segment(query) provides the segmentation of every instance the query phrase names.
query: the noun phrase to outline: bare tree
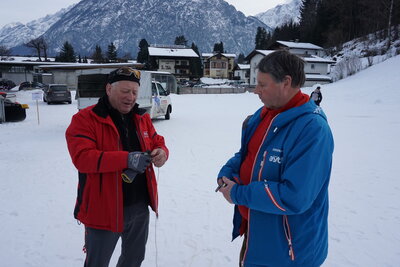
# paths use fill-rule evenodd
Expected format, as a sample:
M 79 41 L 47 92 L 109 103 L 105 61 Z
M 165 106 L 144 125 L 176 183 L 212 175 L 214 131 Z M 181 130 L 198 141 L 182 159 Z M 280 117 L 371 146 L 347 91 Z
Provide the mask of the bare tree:
M 12 51 L 5 46 L 4 45 L 0 45 L 0 60 L 6 59 L 10 56 L 11 52 Z
M 27 44 L 26 42 L 25 46 L 26 46 L 35 50 L 36 50 L 38 57 L 39 61 L 43 61 L 41 59 L 41 55 L 42 43 L 43 39 L 39 38 L 38 38 L 30 40 Z
M 41 49 L 43 50 L 45 61 L 48 61 L 47 55 L 48 45 L 44 38 L 43 37 L 39 37 L 39 38 L 41 42 Z

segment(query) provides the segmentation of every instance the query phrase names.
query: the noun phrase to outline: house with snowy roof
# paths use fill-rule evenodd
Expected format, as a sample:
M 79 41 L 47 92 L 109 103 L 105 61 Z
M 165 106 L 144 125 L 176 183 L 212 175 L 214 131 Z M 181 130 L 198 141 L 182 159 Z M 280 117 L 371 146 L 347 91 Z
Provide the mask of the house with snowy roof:
M 250 70 L 250 64 L 236 64 L 233 70 L 234 72 L 234 79 L 237 80 L 242 81 L 247 84 L 249 84 Z
M 324 49 L 321 47 L 311 43 L 304 43 L 296 41 L 295 42 L 289 41 L 276 41 L 267 48 L 269 50 L 276 50 L 283 49 L 287 50 L 291 53 L 300 56 L 309 56 L 313 55 L 321 57 L 325 55 L 324 53 Z
M 191 75 L 190 71 L 190 67 L 191 59 L 199 57 L 193 49 L 182 46 L 174 45 L 176 46 L 152 46 L 148 47 L 149 55 L 150 59 L 155 61 L 158 67 L 157 71 L 163 71 L 173 73 L 178 80 L 189 79 Z
M 220 79 L 233 79 L 234 74 L 233 71 L 234 65 L 234 61 L 236 57 L 236 54 L 223 53 L 217 52 L 212 53 L 202 53 L 203 64 L 204 72 L 203 76 L 206 77 Z
M 288 42 L 282 41 L 277 41 L 270 46 L 268 50 L 253 50 L 246 58 L 250 64 L 250 85 L 255 86 L 256 84 L 256 68 L 261 59 L 267 55 L 275 51 L 280 49 L 284 49 L 303 58 L 305 62 L 304 70 L 306 75 L 306 81 L 303 87 L 309 87 L 315 84 L 322 84 L 331 83 L 332 79 L 329 75 L 331 69 L 331 65 L 335 63 L 334 61 L 320 57 L 324 55 L 323 48 L 309 43 Z

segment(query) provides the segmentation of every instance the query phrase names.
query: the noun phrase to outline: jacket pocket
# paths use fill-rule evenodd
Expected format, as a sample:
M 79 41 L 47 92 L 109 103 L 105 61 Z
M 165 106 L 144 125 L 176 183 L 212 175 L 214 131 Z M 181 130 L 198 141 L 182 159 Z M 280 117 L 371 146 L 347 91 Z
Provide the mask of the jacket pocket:
M 293 247 L 292 238 L 290 227 L 287 215 L 283 215 L 283 227 L 285 234 L 286 239 L 288 243 L 289 252 L 289 256 L 292 261 L 293 261 L 295 260 L 295 256 Z

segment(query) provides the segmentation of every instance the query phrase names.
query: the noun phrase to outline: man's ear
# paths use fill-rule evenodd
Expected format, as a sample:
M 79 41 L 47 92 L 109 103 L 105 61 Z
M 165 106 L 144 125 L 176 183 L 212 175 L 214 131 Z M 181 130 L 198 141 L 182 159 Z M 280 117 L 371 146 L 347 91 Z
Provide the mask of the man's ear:
M 287 87 L 285 86 L 291 87 L 292 81 L 292 77 L 288 75 L 286 75 L 283 80 L 283 83 L 285 87 Z
M 112 84 L 107 83 L 106 88 L 107 97 L 108 96 L 110 96 L 111 92 L 111 88 L 112 90 L 111 85 Z

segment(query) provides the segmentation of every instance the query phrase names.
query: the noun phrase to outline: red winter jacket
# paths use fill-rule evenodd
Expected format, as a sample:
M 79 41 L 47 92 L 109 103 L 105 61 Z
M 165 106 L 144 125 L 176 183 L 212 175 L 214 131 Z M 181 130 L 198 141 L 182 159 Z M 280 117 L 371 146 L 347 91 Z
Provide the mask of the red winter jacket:
M 99 102 L 98 104 L 84 109 L 73 116 L 70 126 L 66 129 L 66 138 L 68 147 L 73 163 L 79 172 L 78 194 L 74 214 L 75 218 L 89 227 L 117 232 L 123 232 L 123 197 L 121 172 L 127 167 L 128 152 L 123 150 L 122 144 L 117 129 L 103 104 Z M 157 134 L 152 123 L 150 116 L 142 109 L 135 107 L 136 111 L 133 116 L 133 122 L 135 123 L 142 150 L 145 151 L 160 148 L 164 150 L 168 156 L 168 151 L 163 137 Z M 153 210 L 158 214 L 158 201 L 156 177 L 151 164 L 146 170 L 147 186 L 150 198 L 150 204 Z

